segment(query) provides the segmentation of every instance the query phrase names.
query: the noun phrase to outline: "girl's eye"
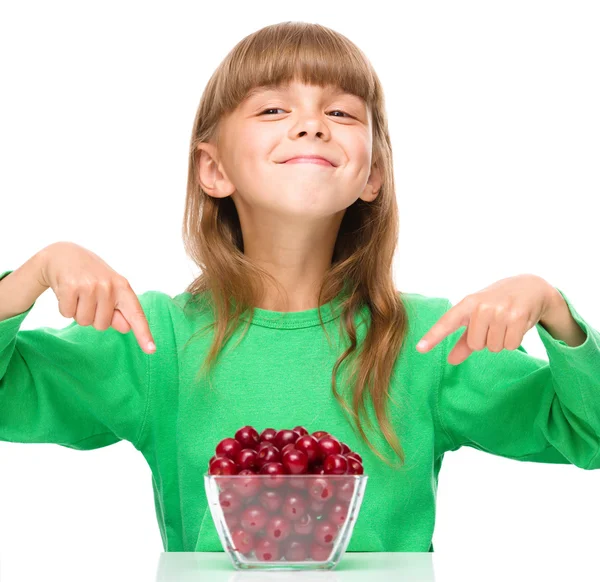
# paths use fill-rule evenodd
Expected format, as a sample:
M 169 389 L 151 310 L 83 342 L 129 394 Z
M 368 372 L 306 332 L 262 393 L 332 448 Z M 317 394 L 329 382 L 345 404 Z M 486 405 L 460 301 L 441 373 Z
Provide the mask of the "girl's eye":
M 261 114 L 261 115 L 269 111 L 276 111 L 280 110 L 284 111 L 280 108 L 271 108 L 264 110 Z M 352 117 L 350 115 L 340 110 L 335 110 L 330 113 L 340 112 L 338 113 L 343 113 L 345 116 L 350 117 Z

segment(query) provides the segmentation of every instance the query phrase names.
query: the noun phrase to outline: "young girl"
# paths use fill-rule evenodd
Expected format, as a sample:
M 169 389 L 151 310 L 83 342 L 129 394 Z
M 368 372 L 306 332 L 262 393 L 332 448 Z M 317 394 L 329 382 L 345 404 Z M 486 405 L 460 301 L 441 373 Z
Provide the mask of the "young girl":
M 144 456 L 151 470 L 156 512 L 165 551 L 223 551 L 206 500 L 203 479 L 217 443 L 247 424 L 259 430 L 303 426 L 310 432 L 326 430 L 360 453 L 369 482 L 347 552 L 433 551 L 437 479 L 445 452 L 467 446 L 520 461 L 573 464 L 583 469 L 600 469 L 600 334 L 579 315 L 562 292 L 534 274 L 510 277 L 472 294 L 454 306 L 446 298 L 396 291 L 391 271 L 399 225 L 383 91 L 375 71 L 363 53 L 345 37 L 321 25 L 287 22 L 265 27 L 241 40 L 215 71 L 202 95 L 192 130 L 184 230 L 186 250 L 203 271 L 184 293 L 173 297 L 156 290 L 136 296 L 126 280 L 93 253 L 73 243 L 59 242 L 46 247 L 0 282 L 0 441 L 55 444 L 86 451 L 128 439 Z M 56 293 L 61 314 L 76 320 L 63 329 L 18 330 L 38 297 L 49 286 Z M 534 324 L 547 351 L 549 362 L 529 356 L 520 343 Z M 430 342 L 417 350 L 420 338 Z

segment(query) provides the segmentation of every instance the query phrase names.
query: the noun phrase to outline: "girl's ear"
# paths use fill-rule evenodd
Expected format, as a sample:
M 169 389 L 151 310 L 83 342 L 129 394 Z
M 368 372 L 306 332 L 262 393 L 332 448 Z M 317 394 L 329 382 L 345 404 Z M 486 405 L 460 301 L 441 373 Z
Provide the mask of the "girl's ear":
M 201 187 L 208 195 L 219 198 L 223 198 L 229 196 L 235 192 L 235 187 L 228 178 L 219 159 L 218 151 L 215 145 L 205 142 L 197 144 L 195 153 L 196 161 L 196 177 L 197 181 Z
M 382 185 L 382 173 L 377 163 L 374 163 L 372 166 L 370 175 L 363 191 L 360 197 L 363 201 L 372 202 L 378 195 Z

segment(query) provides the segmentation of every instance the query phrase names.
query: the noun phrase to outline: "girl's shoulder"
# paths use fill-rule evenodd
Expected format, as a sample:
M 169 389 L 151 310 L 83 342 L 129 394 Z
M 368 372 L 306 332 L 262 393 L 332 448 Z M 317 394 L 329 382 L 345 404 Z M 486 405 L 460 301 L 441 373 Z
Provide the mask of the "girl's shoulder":
M 438 317 L 448 309 L 449 299 L 441 296 L 432 296 L 414 292 L 405 292 L 397 291 L 406 308 L 409 316 L 420 318 Z

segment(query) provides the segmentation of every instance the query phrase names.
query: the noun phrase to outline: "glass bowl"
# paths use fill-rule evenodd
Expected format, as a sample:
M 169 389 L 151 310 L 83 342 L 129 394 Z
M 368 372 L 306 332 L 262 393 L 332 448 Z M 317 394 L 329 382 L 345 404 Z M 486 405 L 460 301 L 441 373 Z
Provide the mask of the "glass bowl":
M 323 475 L 319 474 L 283 475 L 254 474 L 250 475 L 212 475 L 205 473 L 204 480 L 208 504 L 222 545 L 236 569 L 285 570 L 331 570 L 338 564 L 349 543 L 365 492 L 368 475 Z

